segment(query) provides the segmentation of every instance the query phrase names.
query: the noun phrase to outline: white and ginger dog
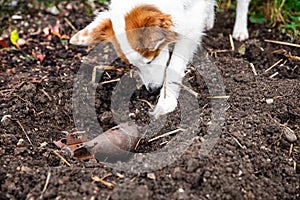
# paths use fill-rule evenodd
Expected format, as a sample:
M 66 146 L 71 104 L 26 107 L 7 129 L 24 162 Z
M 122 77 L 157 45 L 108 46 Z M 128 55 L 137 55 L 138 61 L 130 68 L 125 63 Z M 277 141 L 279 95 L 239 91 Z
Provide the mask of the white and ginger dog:
M 186 67 L 197 48 L 197 45 L 201 43 L 201 38 L 205 31 L 212 28 L 214 24 L 214 10 L 217 3 L 213 0 L 116 0 L 112 0 L 108 11 L 102 12 L 97 16 L 93 22 L 73 36 L 70 40 L 70 43 L 76 45 L 87 45 L 96 44 L 106 40 L 111 42 L 119 56 L 127 63 L 129 63 L 137 67 L 141 78 L 148 91 L 152 92 L 164 86 L 160 91 L 160 96 L 152 114 L 157 118 L 161 115 L 171 112 L 177 107 L 177 101 L 180 90 L 180 84 L 185 74 Z M 237 0 L 237 6 L 236 19 L 233 31 L 233 37 L 238 40 L 242 41 L 248 38 L 247 21 L 247 17 L 248 7 L 250 0 Z M 174 43 L 173 53 L 169 53 L 169 44 Z

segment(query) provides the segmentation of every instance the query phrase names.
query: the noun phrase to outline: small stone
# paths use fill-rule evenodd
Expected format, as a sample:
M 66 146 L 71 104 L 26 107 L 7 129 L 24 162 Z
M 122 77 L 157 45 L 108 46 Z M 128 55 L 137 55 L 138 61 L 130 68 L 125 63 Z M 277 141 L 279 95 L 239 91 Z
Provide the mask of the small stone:
M 148 173 L 147 175 L 147 179 L 148 178 L 152 180 L 156 180 L 156 177 L 154 173 Z
M 226 171 L 229 173 L 232 173 L 233 171 L 234 170 L 230 167 L 226 167 Z
M 22 139 L 18 139 L 20 140 L 17 142 L 17 147 L 23 147 L 24 145 L 24 139 L 20 138 Z
M 288 141 L 292 143 L 296 141 L 297 139 L 297 137 L 293 130 L 288 127 L 284 127 L 284 133 Z
M 192 158 L 188 160 L 187 165 L 187 170 L 188 172 L 192 172 L 196 170 L 199 166 L 199 161 L 196 160 Z
M 22 39 L 24 38 L 19 38 L 21 39 L 18 39 L 17 44 L 20 46 L 22 46 L 26 44 L 26 40 Z
M 105 124 L 108 124 L 112 118 L 113 116 L 112 112 L 108 111 L 107 111 L 103 113 L 100 119 L 101 122 Z
M 269 104 L 270 104 L 274 103 L 274 99 L 266 99 L 266 103 Z
M 16 20 L 21 20 L 22 18 L 22 16 L 20 15 L 13 15 L 11 18 L 11 19 Z
M 179 193 L 183 193 L 184 191 L 184 189 L 183 188 L 179 188 L 178 191 Z

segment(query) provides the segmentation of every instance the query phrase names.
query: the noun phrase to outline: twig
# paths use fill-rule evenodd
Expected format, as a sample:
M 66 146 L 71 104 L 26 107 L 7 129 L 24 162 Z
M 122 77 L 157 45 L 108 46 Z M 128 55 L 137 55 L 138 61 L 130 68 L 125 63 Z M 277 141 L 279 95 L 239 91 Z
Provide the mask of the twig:
M 217 57 L 217 53 L 221 53 L 232 52 L 232 50 L 226 50 L 228 49 L 223 50 L 219 49 L 221 50 L 214 50 L 209 48 L 207 49 L 211 55 L 212 56 Z
M 108 80 L 110 81 L 106 81 L 99 83 L 102 85 L 110 83 L 119 82 L 120 80 L 120 78 L 116 78 L 118 79 Z
M 117 185 L 113 183 L 111 183 L 109 182 L 104 180 L 104 178 L 105 178 L 112 175 L 113 174 L 109 174 L 107 175 L 102 178 L 101 178 L 97 176 L 92 176 L 92 180 L 96 182 L 99 182 L 105 186 L 110 189 L 112 189 Z
M 291 143 L 290 146 L 289 153 L 288 157 L 291 157 L 292 152 L 293 148 L 293 143 Z
M 168 136 L 176 133 L 182 131 L 186 130 L 185 129 L 179 128 L 178 129 L 168 132 L 153 138 L 149 140 L 148 141 L 148 142 L 152 142 L 160 138 Z
M 78 31 L 74 26 L 68 19 L 68 18 L 65 17 L 64 19 L 69 26 L 74 30 L 72 31 L 78 32 Z
M 149 102 L 147 100 L 141 99 L 139 99 L 137 100 L 145 103 L 152 109 L 154 108 L 154 105 L 153 105 Z
M 50 95 L 43 89 L 41 89 L 41 90 L 46 97 L 47 97 L 49 101 L 52 101 L 52 99 Z
M 95 83 L 97 70 L 115 70 L 117 69 L 113 66 L 96 66 L 93 68 L 92 77 L 92 82 Z
M 22 125 L 19 120 L 15 119 L 14 119 L 20 127 L 25 135 L 27 139 L 33 148 L 33 144 L 30 139 L 27 133 Z
M 51 173 L 49 170 L 48 172 L 45 184 L 40 196 L 39 199 L 43 199 L 43 195 L 45 192 L 48 186 L 50 180 L 51 174 Z
M 257 72 L 253 63 L 250 63 L 250 66 L 255 76 L 257 76 Z
M 270 76 L 269 77 L 269 78 L 273 78 L 279 74 L 279 72 L 276 72 Z
M 230 134 L 231 136 L 235 141 L 242 149 L 246 149 L 246 146 L 242 145 L 238 140 L 239 139 L 235 138 L 232 134 Z
M 55 150 L 53 149 L 51 149 L 53 153 L 63 161 L 63 162 L 67 164 L 67 166 L 71 167 L 71 164 L 63 157 Z
M 211 99 L 227 99 L 231 97 L 229 96 L 209 96 L 206 98 Z
M 265 70 L 265 72 L 267 72 L 274 68 L 276 66 L 281 62 L 282 62 L 283 59 L 280 59 L 280 60 L 273 64 L 272 66 Z
M 296 60 L 300 60 L 300 57 L 298 56 L 296 56 L 284 54 L 285 57 Z
M 235 48 L 232 35 L 230 33 L 229 35 L 229 39 L 231 47 L 231 50 L 234 51 L 235 51 Z
M 160 142 L 160 146 L 164 145 L 170 142 L 171 141 L 165 141 L 161 143 Z
M 137 149 L 142 139 L 141 137 L 136 144 L 134 150 L 138 150 Z
M 289 46 L 291 46 L 295 47 L 300 48 L 300 45 L 299 44 L 295 44 L 286 42 L 271 40 L 263 40 L 266 42 L 278 44 Z
M 196 92 L 190 88 L 178 82 L 171 82 L 178 85 L 184 90 L 185 90 L 193 95 L 193 96 L 198 97 L 199 95 L 200 94 Z

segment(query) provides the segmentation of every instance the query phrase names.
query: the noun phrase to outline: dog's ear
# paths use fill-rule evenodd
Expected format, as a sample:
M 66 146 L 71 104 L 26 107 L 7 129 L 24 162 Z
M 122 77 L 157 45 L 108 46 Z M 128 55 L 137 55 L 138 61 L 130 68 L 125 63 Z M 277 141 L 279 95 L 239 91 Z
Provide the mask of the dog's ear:
M 172 26 L 174 26 L 171 16 L 172 15 L 161 13 L 155 13 L 151 16 L 148 16 L 145 24 L 145 27 L 155 27 L 157 28 L 153 30 L 157 33 L 151 35 L 155 36 L 156 34 L 157 38 L 156 39 L 162 38 L 160 39 L 162 40 L 156 40 L 158 41 L 157 45 L 159 46 L 160 44 L 165 42 L 168 43 L 172 42 L 176 40 L 177 34 L 173 31 L 171 30 Z
M 170 15 L 169 14 L 157 13 L 153 13 L 153 15 L 147 17 L 147 19 L 145 21 L 145 27 L 153 27 L 153 26 L 162 28 L 169 29 L 173 26 L 173 23 Z
M 81 45 L 86 46 L 99 43 L 105 40 L 109 40 L 113 35 L 114 34 L 111 21 L 110 19 L 104 19 L 106 20 L 101 20 L 100 22 L 96 20 L 83 29 L 81 30 L 77 33 L 70 39 L 70 43 L 76 45 Z

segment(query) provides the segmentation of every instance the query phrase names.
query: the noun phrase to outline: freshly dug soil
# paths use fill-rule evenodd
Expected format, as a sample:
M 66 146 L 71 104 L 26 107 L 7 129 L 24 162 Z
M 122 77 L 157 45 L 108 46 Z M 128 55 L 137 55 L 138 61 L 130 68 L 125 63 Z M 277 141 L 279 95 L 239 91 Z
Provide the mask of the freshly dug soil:
M 0 149 L 1 171 L 0 175 L 1 191 L 0 199 L 145 199 L 300 199 L 300 61 L 290 56 L 299 56 L 300 48 L 266 42 L 265 39 L 272 40 L 288 41 L 288 39 L 279 35 L 276 29 L 271 30 L 262 25 L 249 24 L 250 39 L 244 42 L 234 41 L 235 50 L 231 49 L 229 38 L 233 25 L 233 20 L 228 13 L 218 13 L 214 30 L 209 31 L 203 40 L 203 47 L 209 54 L 224 84 L 222 99 L 227 99 L 227 103 L 221 106 L 227 110 L 218 141 L 206 156 L 200 152 L 210 127 L 215 123 L 213 115 L 213 94 L 209 85 L 214 82 L 203 72 L 204 66 L 198 71 L 191 67 L 186 77 L 189 87 L 198 93 L 196 107 L 200 109 L 197 115 L 187 114 L 182 111 L 189 108 L 184 104 L 166 117 L 164 122 L 153 120 L 149 114 L 151 110 L 149 104 L 155 104 L 158 93 L 150 94 L 143 85 L 128 92 L 129 87 L 125 84 L 137 84 L 127 71 L 132 69 L 117 58 L 110 44 L 102 44 L 100 59 L 96 64 L 113 66 L 117 69 L 96 72 L 96 83 L 89 82 L 95 64 L 86 65 L 83 71 L 81 61 L 90 56 L 93 52 L 92 48 L 76 47 L 69 44 L 67 40 L 55 36 L 45 37 L 42 30 L 48 26 L 55 26 L 58 19 L 61 25 L 61 33 L 70 36 L 75 33 L 65 17 L 78 29 L 82 28 L 92 20 L 81 5 L 73 8 L 68 10 L 69 15 L 54 16 L 48 13 L 25 16 L 18 20 L 9 19 L 9 29 L 17 29 L 21 37 L 28 41 L 20 48 L 0 49 L 1 66 L 0 71 Z M 56 147 L 53 142 L 65 137 L 67 132 L 84 131 L 89 134 L 90 139 L 116 125 L 127 121 L 134 121 L 140 128 L 140 133 L 143 137 L 135 149 L 135 153 L 154 152 L 168 146 L 170 141 L 177 137 L 180 133 L 167 135 L 149 143 L 149 139 L 180 128 L 186 129 L 191 128 L 186 122 L 192 122 L 197 128 L 185 133 L 187 139 L 191 143 L 186 150 L 168 165 L 153 171 L 137 173 L 129 168 L 113 167 L 108 163 L 91 160 L 82 162 L 67 156 Z M 130 163 L 133 168 L 137 169 L 145 162 L 142 157 L 131 157 L 136 163 Z M 190 93 L 183 89 L 180 102 L 187 102 L 186 95 Z M 36 57 L 33 52 L 45 55 L 43 60 Z M 64 157 L 66 161 L 62 160 L 54 151 Z M 102 178 L 105 182 L 97 180 L 95 176 Z M 286 136 L 287 129 L 292 136 Z M 6 42 L 12 46 L 6 36 Z M 158 128 L 154 124 L 163 124 Z M 255 76 L 252 63 L 257 74 Z M 178 141 L 180 145 L 186 141 Z

